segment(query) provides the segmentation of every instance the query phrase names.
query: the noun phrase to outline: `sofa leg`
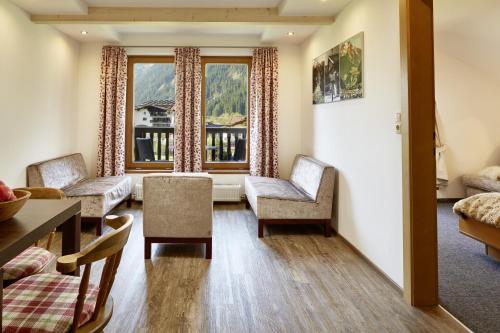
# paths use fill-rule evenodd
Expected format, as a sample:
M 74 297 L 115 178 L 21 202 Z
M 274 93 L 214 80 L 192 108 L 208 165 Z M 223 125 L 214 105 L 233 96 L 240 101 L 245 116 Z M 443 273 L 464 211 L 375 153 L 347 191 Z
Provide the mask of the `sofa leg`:
M 258 222 L 258 238 L 263 238 L 264 234 L 264 223 L 263 221 L 259 219 Z
M 147 260 L 147 259 L 151 259 L 151 250 L 152 244 L 150 240 L 146 237 L 144 239 L 144 259 Z
M 212 239 L 210 238 L 205 244 L 205 258 L 208 259 L 212 259 Z
M 324 224 L 324 236 L 327 237 L 331 237 L 332 235 L 332 231 L 331 222 L 330 220 L 326 220 Z
M 103 231 L 104 218 L 105 217 L 101 218 L 96 222 L 96 236 L 101 236 Z
M 127 199 L 126 204 L 127 208 L 130 208 L 132 205 L 132 195 L 130 194 Z
M 245 208 L 247 209 L 251 209 L 249 208 L 251 207 L 249 202 L 246 198 L 245 200 Z

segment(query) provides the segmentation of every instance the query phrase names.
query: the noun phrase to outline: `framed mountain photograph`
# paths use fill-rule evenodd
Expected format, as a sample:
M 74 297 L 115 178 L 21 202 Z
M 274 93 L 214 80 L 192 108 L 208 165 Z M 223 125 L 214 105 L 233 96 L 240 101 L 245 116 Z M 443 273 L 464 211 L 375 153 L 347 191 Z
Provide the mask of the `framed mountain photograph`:
M 325 68 L 325 94 L 324 92 L 325 99 L 325 103 L 329 103 L 341 100 L 340 99 L 340 87 L 339 54 L 339 47 L 337 46 L 327 52 L 327 56 Z
M 325 72 L 325 57 L 321 56 L 313 60 L 313 104 L 321 104 L 325 102 L 324 89 L 325 84 L 324 80 Z
M 343 100 L 359 98 L 363 97 L 364 92 L 363 89 L 363 56 L 364 36 L 363 31 L 344 42 L 340 46 L 340 91 L 341 99 Z
M 363 97 L 364 93 L 363 88 L 363 58 L 364 36 L 363 31 L 323 54 L 313 60 L 313 104 L 317 104 L 330 103 L 343 100 L 359 98 Z

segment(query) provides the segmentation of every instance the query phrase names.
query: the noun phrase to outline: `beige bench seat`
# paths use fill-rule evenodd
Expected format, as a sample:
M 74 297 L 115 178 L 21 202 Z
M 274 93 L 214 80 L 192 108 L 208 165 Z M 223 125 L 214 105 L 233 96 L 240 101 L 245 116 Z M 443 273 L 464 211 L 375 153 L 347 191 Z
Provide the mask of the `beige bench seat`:
M 64 192 L 67 197 L 81 200 L 82 208 L 82 222 L 96 223 L 96 234 L 101 236 L 104 218 L 114 208 L 124 200 L 128 200 L 130 206 L 131 192 L 131 178 L 127 176 L 102 177 L 94 178 L 89 177 L 82 154 L 77 153 L 33 164 L 28 167 L 28 186 L 33 187 L 48 187 L 60 189 Z
M 294 162 L 290 180 L 250 176 L 245 177 L 245 192 L 248 204 L 253 210 L 259 222 L 259 237 L 263 237 L 263 229 L 265 224 L 322 224 L 325 228 L 325 236 L 329 236 L 331 232 L 331 220 L 335 171 L 333 167 L 309 156 L 297 155 Z

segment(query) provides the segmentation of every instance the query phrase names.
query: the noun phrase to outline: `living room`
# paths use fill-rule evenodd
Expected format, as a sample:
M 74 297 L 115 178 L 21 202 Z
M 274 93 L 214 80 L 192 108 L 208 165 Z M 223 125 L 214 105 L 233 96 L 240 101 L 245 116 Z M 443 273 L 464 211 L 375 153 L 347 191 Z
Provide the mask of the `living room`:
M 154 332 L 187 331 L 203 332 L 346 331 L 358 332 L 467 331 L 466 327 L 437 304 L 436 268 L 418 258 L 425 253 L 437 261 L 437 243 L 429 247 L 436 223 L 435 210 L 417 209 L 417 202 L 435 207 L 434 116 L 434 77 L 409 74 L 433 72 L 433 41 L 414 30 L 416 22 L 432 22 L 432 9 L 425 0 L 297 0 L 219 1 L 93 0 L 43 1 L 9 0 L 0 2 L 0 124 L 0 180 L 13 189 L 14 201 L 23 201 L 16 215 L 0 224 L 5 230 L 0 251 L 4 273 L 2 325 L 5 332 L 20 330 L 43 332 L 65 331 Z M 29 279 L 44 278 L 72 282 L 73 299 L 60 317 L 47 304 L 43 315 L 30 305 L 14 307 Z M 36 264 L 43 266 L 10 280 L 5 277 L 20 252 L 36 249 Z

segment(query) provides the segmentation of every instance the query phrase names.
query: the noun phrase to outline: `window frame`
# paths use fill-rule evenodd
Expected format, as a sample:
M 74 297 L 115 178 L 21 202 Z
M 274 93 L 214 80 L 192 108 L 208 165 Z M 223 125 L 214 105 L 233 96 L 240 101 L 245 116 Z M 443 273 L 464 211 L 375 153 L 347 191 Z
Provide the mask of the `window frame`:
M 252 56 L 201 56 L 202 75 L 201 94 L 201 137 L 202 169 L 205 171 L 223 172 L 240 171 L 249 171 L 250 129 L 250 86 L 252 67 Z M 244 64 L 248 66 L 247 99 L 247 105 L 246 162 L 206 162 L 206 121 L 205 117 L 206 103 L 206 83 L 205 70 L 206 64 Z M 170 63 L 175 65 L 175 57 L 166 55 L 157 56 L 141 55 L 130 55 L 127 61 L 127 85 L 125 131 L 125 168 L 127 172 L 134 173 L 152 171 L 173 171 L 174 166 L 174 162 L 133 162 L 134 148 L 133 142 L 134 134 L 134 64 L 161 63 Z
M 174 56 L 146 56 L 138 55 L 136 56 L 128 56 L 127 65 L 127 91 L 126 104 L 125 145 L 125 167 L 127 171 L 134 172 L 145 170 L 162 170 L 169 171 L 173 170 L 174 164 L 173 162 L 137 162 L 133 161 L 133 151 L 134 147 L 133 143 L 134 133 L 134 85 L 134 64 L 161 63 L 170 63 L 175 66 Z
M 201 108 L 202 118 L 202 135 L 201 139 L 202 161 L 202 168 L 207 171 L 218 170 L 240 170 L 249 171 L 250 129 L 250 83 L 252 68 L 252 56 L 201 56 L 202 76 Z M 207 64 L 244 64 L 248 66 L 247 99 L 247 109 L 246 158 L 246 162 L 206 162 L 206 116 L 206 77 L 205 72 Z

